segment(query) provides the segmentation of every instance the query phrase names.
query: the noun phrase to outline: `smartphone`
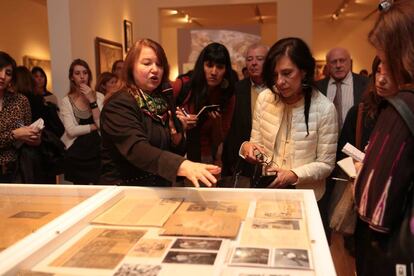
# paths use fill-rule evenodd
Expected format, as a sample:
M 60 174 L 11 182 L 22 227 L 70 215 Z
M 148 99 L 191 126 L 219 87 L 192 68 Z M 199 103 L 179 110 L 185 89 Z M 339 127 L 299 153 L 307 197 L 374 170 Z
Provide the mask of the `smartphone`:
M 220 105 L 207 105 L 205 106 L 197 113 L 197 117 L 201 116 L 203 113 L 208 112 L 216 111 L 219 112 L 220 110 Z

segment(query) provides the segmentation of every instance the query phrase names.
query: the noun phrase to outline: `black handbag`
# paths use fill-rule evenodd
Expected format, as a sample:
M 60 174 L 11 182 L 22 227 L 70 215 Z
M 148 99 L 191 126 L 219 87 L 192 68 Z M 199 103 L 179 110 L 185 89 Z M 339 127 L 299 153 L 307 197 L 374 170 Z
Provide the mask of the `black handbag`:
M 262 164 L 257 164 L 255 167 L 254 171 L 253 176 L 251 179 L 251 187 L 254 188 L 266 188 L 276 179 L 277 175 L 278 174 L 270 175 L 262 175 Z
M 398 261 L 410 262 L 414 262 L 414 180 L 411 180 L 411 186 L 407 194 L 408 194 L 401 223 L 398 227 L 394 227 L 394 230 L 390 233 L 390 237 L 387 244 L 387 253 L 389 257 Z M 397 111 L 405 122 L 414 137 L 414 115 L 406 103 L 398 95 L 386 99 Z M 414 93 L 412 90 L 404 90 L 400 92 L 407 92 Z

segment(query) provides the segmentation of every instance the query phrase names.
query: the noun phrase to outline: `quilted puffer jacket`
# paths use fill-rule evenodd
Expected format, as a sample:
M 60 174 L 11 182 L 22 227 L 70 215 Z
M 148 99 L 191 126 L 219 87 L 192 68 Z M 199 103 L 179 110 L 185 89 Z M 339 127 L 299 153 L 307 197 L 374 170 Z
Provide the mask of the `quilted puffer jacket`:
M 313 189 L 317 200 L 321 198 L 325 191 L 325 179 L 329 176 L 335 165 L 335 158 L 337 145 L 338 133 L 337 113 L 334 104 L 318 91 L 314 90 L 312 96 L 308 122 L 309 130 L 309 135 L 307 135 L 304 112 L 304 104 L 292 109 L 292 115 L 291 138 L 292 142 L 290 156 L 292 162 L 292 166 L 291 170 L 298 176 L 298 180 L 296 188 L 303 189 Z M 285 105 L 269 88 L 260 94 L 256 103 L 251 135 L 250 142 L 256 143 L 263 146 L 268 156 L 273 156 L 277 134 L 281 123 Z

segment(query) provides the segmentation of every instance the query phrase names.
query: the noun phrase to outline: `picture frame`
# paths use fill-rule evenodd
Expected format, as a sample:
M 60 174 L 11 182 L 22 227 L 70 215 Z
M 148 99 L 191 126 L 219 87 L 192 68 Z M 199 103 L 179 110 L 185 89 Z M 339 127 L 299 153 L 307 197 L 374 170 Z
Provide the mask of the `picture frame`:
M 133 44 L 133 27 L 132 22 L 128 20 L 124 20 L 123 22 L 124 28 L 124 37 L 125 53 L 127 53 L 132 46 Z
M 35 57 L 27 55 L 23 56 L 23 65 L 26 67 L 30 70 L 32 70 L 32 68 L 36 66 L 40 67 L 44 70 L 47 77 L 47 89 L 48 91 L 52 91 L 52 78 L 51 61 L 47 59 L 42 59 Z
M 113 63 L 118 60 L 123 59 L 123 48 L 121 43 L 116 42 L 105 39 L 96 36 L 95 43 L 96 69 L 97 78 L 102 72 L 111 72 Z
M 315 74 L 314 79 L 317 81 L 322 79 L 325 78 L 324 72 L 324 68 L 326 65 L 326 61 L 324 60 L 316 60 L 315 63 Z

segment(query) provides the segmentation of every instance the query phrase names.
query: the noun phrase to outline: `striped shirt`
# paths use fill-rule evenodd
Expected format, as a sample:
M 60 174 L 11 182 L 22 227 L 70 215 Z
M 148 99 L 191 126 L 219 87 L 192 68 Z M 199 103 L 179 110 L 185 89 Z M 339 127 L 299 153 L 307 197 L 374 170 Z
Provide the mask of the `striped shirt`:
M 352 72 L 349 72 L 346 76 L 342 81 L 341 87 L 342 91 L 342 118 L 344 118 L 345 119 L 347 114 L 349 110 L 354 104 L 353 83 Z M 327 97 L 332 103 L 336 95 L 336 89 L 337 91 L 336 82 L 331 76 L 329 83 L 327 91 Z M 339 125 L 339 129 L 343 128 Z

